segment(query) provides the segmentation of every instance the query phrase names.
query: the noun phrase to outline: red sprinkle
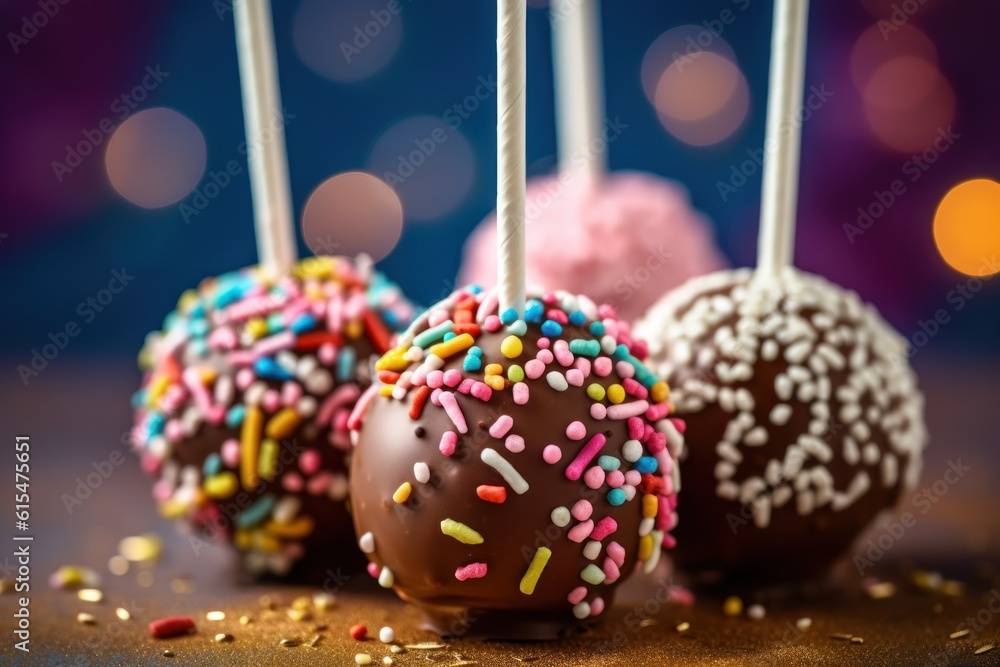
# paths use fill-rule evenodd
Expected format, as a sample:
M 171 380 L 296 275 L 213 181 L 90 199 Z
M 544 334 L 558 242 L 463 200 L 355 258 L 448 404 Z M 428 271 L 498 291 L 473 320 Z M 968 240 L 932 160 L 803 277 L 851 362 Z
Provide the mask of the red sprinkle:
M 639 486 L 639 490 L 644 494 L 658 494 L 665 484 L 659 476 L 649 474 L 642 475 L 642 480 Z
M 468 579 L 476 579 L 484 577 L 487 572 L 487 564 L 482 562 L 477 562 L 457 568 L 455 572 L 455 576 L 458 581 L 464 581 Z
M 195 622 L 192 618 L 185 616 L 176 616 L 158 619 L 149 623 L 148 628 L 151 635 L 155 638 L 165 638 L 187 633 L 195 629 Z
M 383 354 L 391 349 L 391 335 L 375 312 L 371 310 L 366 310 L 363 317 L 364 325 L 369 337 L 377 351 L 381 354 Z
M 377 376 L 380 382 L 384 384 L 391 385 L 395 384 L 398 380 L 400 376 L 400 373 L 393 371 L 387 370 L 383 370 L 378 372 Z
M 421 385 L 413 394 L 413 396 L 409 410 L 409 416 L 411 420 L 416 420 L 420 418 L 424 406 L 432 391 L 430 387 L 426 385 Z
M 361 624 L 352 625 L 349 631 L 351 637 L 356 640 L 361 641 L 367 638 L 367 629 L 365 625 Z
M 326 343 L 331 343 L 338 347 L 343 345 L 344 340 L 340 335 L 329 332 L 311 332 L 302 335 L 297 338 L 295 347 L 297 351 L 305 351 L 317 349 Z
M 454 333 L 458 334 L 467 333 L 471 335 L 475 338 L 478 338 L 481 334 L 481 329 L 479 325 L 474 323 L 456 323 L 453 327 Z
M 501 486 L 481 485 L 478 486 L 476 491 L 479 498 L 488 502 L 500 504 L 505 502 L 506 498 L 506 488 Z

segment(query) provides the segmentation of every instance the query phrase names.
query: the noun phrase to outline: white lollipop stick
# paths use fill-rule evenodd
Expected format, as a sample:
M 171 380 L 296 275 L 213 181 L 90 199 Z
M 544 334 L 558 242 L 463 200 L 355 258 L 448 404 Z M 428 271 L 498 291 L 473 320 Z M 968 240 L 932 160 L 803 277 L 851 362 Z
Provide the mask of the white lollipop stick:
M 591 142 L 600 136 L 603 127 L 604 99 L 601 36 L 599 14 L 599 0 L 551 0 L 551 16 L 555 78 L 559 166 L 562 171 L 579 170 L 590 177 L 599 178 L 607 170 L 607 160 L 604 152 L 592 154 Z
M 498 115 L 497 138 L 498 151 L 497 172 L 498 292 L 501 313 L 511 307 L 523 316 L 525 295 L 525 119 L 526 45 L 526 0 L 497 0 L 497 93 Z
M 774 275 L 792 263 L 798 189 L 801 125 L 794 121 L 803 99 L 808 5 L 808 0 L 776 0 L 775 4 L 770 66 L 765 139 L 765 156 L 762 186 L 762 199 L 758 254 L 758 275 Z
M 235 0 L 233 4 L 240 75 L 256 236 L 260 264 L 274 276 L 286 274 L 296 261 L 296 251 L 286 149 L 271 14 L 270 0 Z

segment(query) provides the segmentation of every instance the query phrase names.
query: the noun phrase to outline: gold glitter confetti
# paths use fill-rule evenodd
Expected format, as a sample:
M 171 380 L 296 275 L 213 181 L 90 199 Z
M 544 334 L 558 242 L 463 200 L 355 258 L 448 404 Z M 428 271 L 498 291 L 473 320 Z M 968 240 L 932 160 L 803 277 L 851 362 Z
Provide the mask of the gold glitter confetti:
M 743 602 L 738 596 L 730 596 L 723 602 L 723 612 L 726 616 L 733 617 L 737 617 L 742 613 L 743 607 Z
M 175 656 L 174 652 L 168 649 L 167 649 L 163 651 L 162 656 L 164 657 L 171 658 Z
M 308 609 L 302 609 L 292 608 L 287 610 L 287 614 L 290 619 L 297 622 L 311 620 L 311 614 Z
M 949 638 L 953 640 L 967 637 L 970 633 L 970 629 L 966 629 L 954 632 L 949 635 Z
M 676 626 L 676 631 L 682 633 L 687 632 L 690 628 L 690 622 L 682 622 Z
M 233 641 L 233 635 L 226 633 L 217 633 L 214 637 L 214 641 L 217 643 L 222 643 L 229 642 Z
M 894 596 L 896 592 L 896 587 L 894 583 L 890 582 L 879 582 L 868 587 L 867 592 L 870 598 L 875 599 L 886 599 Z
M 252 623 L 252 617 L 248 615 L 242 615 L 239 619 L 239 623 L 242 625 L 247 625 L 251 623 Z
M 220 621 L 225 620 L 226 616 L 225 612 L 221 611 L 210 611 L 206 613 L 206 620 L 211 621 Z
M 411 644 L 407 644 L 403 647 L 410 650 L 438 650 L 447 647 L 443 644 L 430 642 L 422 642 L 421 643 Z
M 78 613 L 76 618 L 78 623 L 88 625 L 92 625 L 96 624 L 97 619 L 94 615 L 89 613 L 82 612 Z
M 655 619 L 643 619 L 640 623 L 640 628 L 645 628 L 653 626 L 658 624 L 658 621 Z
M 120 620 L 124 621 L 128 621 L 131 619 L 131 615 L 129 611 L 122 607 L 118 607 L 115 611 L 116 615 Z
M 284 638 L 279 641 L 279 647 L 287 648 L 296 647 L 300 645 L 301 641 L 296 638 Z
M 78 590 L 77 596 L 80 600 L 88 602 L 98 603 L 102 601 L 104 596 L 102 591 L 98 589 L 88 588 Z
M 860 637 L 852 637 L 850 641 L 851 641 L 852 644 L 862 644 L 864 643 L 864 639 Z
M 853 635 L 846 633 L 834 633 L 829 636 L 833 639 L 849 641 L 852 639 Z
M 974 652 L 974 655 L 979 655 L 995 649 L 997 647 L 993 644 L 987 644 L 980 647 Z

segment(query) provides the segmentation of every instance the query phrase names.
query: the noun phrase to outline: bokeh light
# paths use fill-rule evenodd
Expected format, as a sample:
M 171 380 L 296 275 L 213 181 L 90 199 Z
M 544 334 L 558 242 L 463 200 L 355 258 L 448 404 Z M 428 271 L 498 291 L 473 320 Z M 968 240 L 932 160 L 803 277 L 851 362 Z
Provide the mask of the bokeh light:
M 440 118 L 428 116 L 413 116 L 397 122 L 384 131 L 373 144 L 367 163 L 367 169 L 381 178 L 394 188 L 402 200 L 407 220 L 430 221 L 450 213 L 468 198 L 475 180 L 475 162 L 472 148 L 461 132 L 453 128 Z
M 661 121 L 665 128 L 678 139 L 691 145 L 700 146 L 712 145 L 729 137 L 743 124 L 749 109 L 749 91 L 746 79 L 736 64 L 722 55 L 707 51 L 699 54 L 696 58 L 677 60 L 663 72 L 656 89 L 655 105 Z
M 403 219 L 402 205 L 393 189 L 380 179 L 366 172 L 346 172 L 327 179 L 312 192 L 305 205 L 302 218 L 303 237 L 311 250 L 318 255 L 344 255 L 353 256 L 364 252 L 376 262 L 388 255 L 396 245 L 402 233 Z
M 206 146 L 204 136 L 198 127 L 187 117 L 169 108 L 157 107 L 134 114 L 120 125 L 110 139 L 105 156 L 107 174 L 114 189 L 123 197 L 144 208 L 157 208 L 175 204 L 192 192 L 204 174 L 206 166 Z
M 687 24 L 675 27 L 661 34 L 647 49 L 641 67 L 641 78 L 643 89 L 650 103 L 656 104 L 658 86 L 665 71 L 672 65 L 679 63 L 683 66 L 696 60 L 702 53 L 713 53 L 722 56 L 731 62 L 735 62 L 735 55 L 732 49 L 724 39 L 703 26 Z
M 934 219 L 933 230 L 936 246 L 943 259 L 954 269 L 971 276 L 985 276 L 997 273 L 996 256 L 1000 254 L 1000 183 L 987 179 L 973 179 L 955 186 L 944 197 L 938 207 Z
M 936 65 L 938 61 L 937 49 L 931 39 L 919 29 L 909 24 L 905 25 L 891 35 L 891 39 L 886 39 L 882 27 L 874 23 L 862 33 L 853 45 L 850 56 L 850 70 L 853 83 L 859 92 L 863 91 L 874 73 L 883 65 L 891 59 L 907 56 L 921 59 Z
M 882 21 L 887 39 L 894 38 L 897 33 L 896 29 L 908 25 L 912 18 L 926 18 L 926 12 L 937 4 L 939 0 L 861 0 L 861 4 L 875 17 Z
M 953 122 L 955 113 L 955 97 L 952 89 L 935 64 L 919 58 L 905 56 L 888 61 L 876 70 L 863 90 L 865 116 L 873 133 L 884 145 L 901 152 L 911 153 L 928 149 L 942 132 Z
M 296 53 L 307 66 L 319 75 L 337 82 L 354 82 L 370 77 L 385 67 L 397 52 L 401 42 L 403 17 L 407 5 L 403 3 L 391 4 L 400 11 L 394 13 L 387 3 L 372 3 L 361 0 L 339 0 L 333 3 L 322 0 L 303 0 L 294 17 L 293 42 Z

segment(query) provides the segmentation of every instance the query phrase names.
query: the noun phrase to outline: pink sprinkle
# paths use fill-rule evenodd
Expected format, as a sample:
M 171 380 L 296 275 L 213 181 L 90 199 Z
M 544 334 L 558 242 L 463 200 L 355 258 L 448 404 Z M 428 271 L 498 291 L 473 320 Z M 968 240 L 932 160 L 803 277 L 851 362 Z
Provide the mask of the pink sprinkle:
M 547 319 L 551 319 L 565 326 L 569 323 L 568 314 L 560 309 L 553 308 L 547 311 L 546 316 Z
M 507 437 L 505 441 L 505 446 L 507 450 L 513 453 L 519 453 L 523 451 L 525 447 L 525 443 L 523 437 L 518 435 L 512 434 Z
M 175 443 L 180 441 L 184 436 L 184 428 L 179 419 L 170 419 L 165 426 L 165 434 L 169 442 Z
M 693 606 L 695 602 L 695 595 L 688 589 L 681 586 L 671 586 L 668 591 L 668 599 L 674 603 L 689 608 Z
M 649 406 L 647 400 L 638 400 L 633 402 L 614 405 L 607 408 L 607 415 L 610 419 L 617 420 L 626 419 L 633 416 L 637 416 L 643 414 Z
M 305 475 L 310 476 L 314 475 L 320 469 L 321 459 L 319 452 L 314 449 L 308 449 L 303 451 L 299 458 L 299 467 Z
M 591 404 L 590 411 L 591 417 L 596 420 L 603 420 L 606 416 L 607 412 L 607 408 L 604 404 L 595 402 Z
M 542 456 L 544 461 L 550 464 L 554 464 L 561 460 L 562 452 L 558 446 L 553 444 L 548 444 L 543 450 Z
M 625 482 L 626 483 L 634 486 L 638 486 L 641 482 L 641 474 L 636 470 L 629 470 L 624 474 Z
M 635 498 L 636 492 L 636 487 L 629 485 L 624 485 L 620 488 L 625 492 L 627 502 L 631 501 Z
M 230 326 L 221 326 L 210 333 L 208 337 L 208 342 L 211 347 L 215 349 L 232 350 L 236 348 L 238 344 L 238 337 Z
M 669 420 L 674 426 L 680 434 L 684 434 L 686 430 L 686 422 L 679 418 L 669 418 Z
M 613 561 L 618 567 L 622 567 L 625 561 L 625 557 L 626 553 L 624 547 L 616 541 L 613 541 L 607 546 L 606 550 Z
M 470 394 L 472 387 L 476 381 L 470 378 L 465 378 L 459 385 L 457 391 L 462 394 L 466 395 Z
M 166 502 L 173 496 L 173 488 L 171 484 L 165 480 L 161 480 L 156 482 L 153 486 L 152 494 L 154 499 L 159 502 Z
M 342 408 L 351 408 L 357 401 L 360 406 L 358 399 L 361 390 L 354 383 L 342 385 L 333 391 L 324 401 L 319 408 L 316 419 L 317 423 L 323 425 L 331 422 L 335 413 Z
M 566 475 L 568 479 L 575 481 L 579 479 L 587 465 L 593 460 L 606 443 L 606 437 L 600 433 L 596 433 L 577 455 L 566 470 Z
M 611 516 L 606 516 L 599 521 L 591 535 L 591 539 L 599 541 L 603 540 L 610 535 L 617 531 L 618 525 L 616 521 Z
M 495 315 L 488 315 L 485 319 L 483 327 L 487 332 L 492 333 L 499 331 L 502 326 L 502 323 L 499 317 Z
M 554 356 L 551 350 L 547 349 L 540 349 L 536 355 L 536 359 L 543 362 L 545 364 L 551 364 L 554 360 Z
M 472 396 L 484 402 L 489 401 L 492 395 L 492 388 L 482 382 L 476 381 L 473 386 L 471 392 Z
M 238 367 L 247 366 L 253 364 L 257 357 L 252 351 L 246 350 L 236 350 L 226 355 L 226 359 L 230 365 Z
M 532 359 L 527 362 L 524 368 L 526 377 L 533 380 L 541 377 L 545 370 L 545 363 L 537 359 Z
M 584 439 L 587 433 L 586 428 L 582 422 L 578 421 L 574 421 L 568 425 L 566 429 L 566 436 L 572 440 L 577 441 Z
M 431 312 L 428 317 L 428 328 L 434 327 L 444 322 L 449 318 L 449 314 L 447 310 L 442 307 Z
M 444 373 L 439 370 L 434 370 L 426 373 L 426 385 L 434 389 L 441 388 L 444 384 Z
M 615 369 L 619 376 L 623 378 L 630 378 L 634 377 L 635 369 L 629 362 L 623 360 L 617 362 L 615 365 Z
M 289 330 L 268 337 L 260 340 L 254 345 L 253 350 L 254 354 L 261 357 L 266 356 L 270 356 L 281 350 L 289 349 L 295 345 L 296 339 L 295 333 Z
M 372 384 L 369 388 L 365 390 L 358 399 L 351 413 L 347 424 L 348 428 L 353 429 L 359 428 L 369 405 L 378 393 L 378 384 Z
M 456 427 L 459 433 L 464 434 L 468 432 L 467 424 L 463 413 L 453 393 L 442 391 L 439 398 L 442 406 Z
M 574 363 L 574 368 L 576 368 L 581 372 L 584 377 L 588 377 L 591 373 L 592 366 L 591 362 L 588 358 L 584 357 L 578 357 Z
M 447 456 L 452 456 L 455 451 L 458 438 L 456 433 L 453 431 L 447 431 L 442 434 L 439 446 L 440 451 Z
M 608 357 L 601 356 L 595 359 L 593 363 L 594 372 L 601 377 L 606 377 L 611 374 L 613 367 L 612 360 Z
M 265 392 L 261 400 L 261 404 L 267 412 L 275 412 L 281 405 L 281 400 L 280 395 L 276 390 L 270 389 Z
M 670 410 L 670 407 L 668 403 L 661 403 L 650 406 L 645 415 L 648 420 L 653 422 L 658 421 L 668 415 Z
M 297 402 L 303 393 L 302 387 L 298 383 L 292 382 L 285 382 L 282 387 L 281 396 L 283 405 L 289 406 Z
M 190 367 L 183 372 L 182 378 L 184 383 L 190 391 L 196 405 L 204 414 L 211 404 L 211 399 L 207 390 L 201 378 L 200 368 Z
M 593 600 L 590 604 L 590 616 L 596 616 L 600 614 L 604 611 L 605 605 L 603 598 L 598 597 Z
M 545 349 L 546 351 L 550 346 L 550 339 L 546 337 L 540 337 L 537 342 L 537 347 L 541 350 Z
M 667 549 L 673 549 L 676 545 L 676 539 L 668 533 L 664 535 L 662 541 L 663 547 Z
M 474 579 L 483 578 L 487 573 L 487 564 L 482 562 L 476 562 L 457 568 L 455 572 L 455 578 L 460 581 L 464 581 L 468 579 Z
M 668 502 L 661 502 L 658 504 L 658 508 L 656 520 L 656 530 L 668 530 L 671 524 L 673 511 Z
M 282 486 L 288 491 L 294 493 L 300 492 L 304 486 L 304 482 L 301 476 L 293 470 L 282 477 Z
M 571 509 L 572 516 L 579 521 L 584 521 L 590 518 L 593 512 L 593 506 L 587 499 L 581 499 L 575 503 Z
M 622 384 L 627 394 L 640 399 L 646 399 L 648 396 L 648 390 L 638 382 L 632 378 L 624 378 Z
M 583 385 L 585 379 L 583 373 L 578 369 L 574 368 L 566 371 L 566 377 L 567 381 L 570 385 L 579 387 Z
M 567 600 L 570 604 L 574 606 L 580 602 L 586 597 L 587 591 L 586 587 L 582 586 L 578 586 L 569 593 Z
M 588 469 L 584 476 L 585 484 L 590 488 L 595 490 L 599 488 L 603 485 L 605 478 L 605 473 L 603 469 L 598 466 L 593 466 Z
M 336 361 L 338 354 L 337 347 L 332 343 L 324 343 L 319 348 L 317 352 L 317 357 L 325 366 L 332 366 Z
M 226 410 L 222 405 L 211 405 L 206 413 L 205 418 L 208 423 L 215 425 L 220 425 L 225 420 Z
M 461 372 L 456 369 L 451 369 L 443 373 L 443 378 L 444 384 L 449 387 L 455 387 L 459 385 L 462 379 Z
M 520 405 L 524 405 L 528 403 L 529 399 L 529 388 L 527 384 L 523 382 L 518 382 L 513 385 L 512 391 L 515 404 Z
M 644 424 L 641 418 L 635 417 L 628 418 L 627 423 L 629 434 L 629 439 L 640 440 L 644 433 Z
M 501 415 L 491 426 L 488 433 L 493 437 L 498 439 L 504 437 L 509 432 L 513 425 L 513 418 L 508 415 Z
M 646 444 L 651 453 L 655 454 L 664 450 L 666 445 L 667 439 L 664 433 L 657 432 L 652 434 Z
M 239 464 L 240 458 L 240 443 L 234 439 L 227 439 L 222 445 L 220 449 L 221 457 L 224 463 L 229 467 L 234 468 Z
M 587 520 L 578 524 L 568 531 L 567 538 L 576 543 L 581 543 L 589 537 L 594 527 L 594 522 L 591 520 Z
M 306 484 L 306 489 L 309 494 L 314 495 L 324 495 L 329 487 L 332 476 L 328 471 L 323 471 L 310 478 Z
M 444 391 L 440 388 L 435 388 L 432 392 L 430 396 L 430 400 L 432 404 L 438 407 L 441 407 L 440 395 Z
M 610 557 L 606 557 L 603 563 L 602 569 L 605 575 L 605 584 L 610 584 L 615 582 L 620 576 L 620 566 Z
M 372 577 L 377 579 L 380 573 L 380 568 L 376 563 L 372 562 L 367 565 L 367 571 Z
M 620 488 L 625 482 L 624 472 L 618 470 L 610 471 L 606 476 L 606 481 L 611 488 Z
M 561 339 L 556 341 L 553 347 L 556 359 L 563 367 L 571 367 L 576 357 L 569 351 L 568 342 Z

